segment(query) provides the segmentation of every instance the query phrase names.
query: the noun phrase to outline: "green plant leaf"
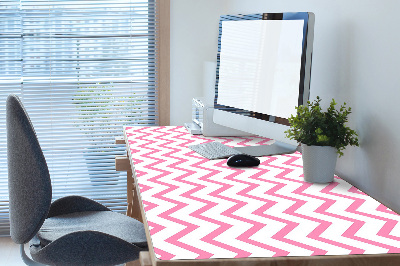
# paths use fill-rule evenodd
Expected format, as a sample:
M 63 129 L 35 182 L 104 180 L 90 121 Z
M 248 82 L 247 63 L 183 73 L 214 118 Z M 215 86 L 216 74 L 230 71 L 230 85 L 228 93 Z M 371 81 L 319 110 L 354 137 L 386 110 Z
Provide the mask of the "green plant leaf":
M 316 99 L 312 102 L 308 101 L 308 106 L 302 106 L 296 107 L 296 115 L 292 115 L 289 119 L 290 127 L 286 132 L 286 137 L 307 145 L 322 146 L 331 146 L 336 148 L 340 158 L 343 154 L 343 151 L 347 145 L 359 146 L 358 137 L 357 132 L 346 126 L 348 119 L 348 115 L 351 114 L 351 108 L 345 103 L 340 106 L 339 110 L 336 109 L 337 102 L 333 99 L 325 112 L 322 109 L 320 105 L 321 100 L 318 95 Z

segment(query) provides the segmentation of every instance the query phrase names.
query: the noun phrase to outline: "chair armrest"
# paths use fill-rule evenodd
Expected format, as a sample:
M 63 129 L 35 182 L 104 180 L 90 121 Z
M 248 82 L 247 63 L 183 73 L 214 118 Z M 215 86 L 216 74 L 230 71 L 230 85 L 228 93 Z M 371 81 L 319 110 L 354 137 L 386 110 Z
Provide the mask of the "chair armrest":
M 51 204 L 50 209 L 48 214 L 48 218 L 60 215 L 67 214 L 75 212 L 92 211 L 112 211 L 100 203 L 93 200 L 83 197 L 79 196 L 69 196 L 58 199 Z

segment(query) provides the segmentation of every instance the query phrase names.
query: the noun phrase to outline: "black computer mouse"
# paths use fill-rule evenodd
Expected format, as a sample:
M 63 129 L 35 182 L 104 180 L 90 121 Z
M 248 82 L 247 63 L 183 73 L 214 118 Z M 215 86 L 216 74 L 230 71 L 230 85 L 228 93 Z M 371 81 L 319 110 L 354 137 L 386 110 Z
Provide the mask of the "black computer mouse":
M 250 155 L 244 154 L 239 154 L 235 155 L 232 155 L 232 156 L 228 158 L 227 163 L 228 166 L 235 167 L 248 167 L 257 166 L 260 164 L 260 160 L 257 158 Z

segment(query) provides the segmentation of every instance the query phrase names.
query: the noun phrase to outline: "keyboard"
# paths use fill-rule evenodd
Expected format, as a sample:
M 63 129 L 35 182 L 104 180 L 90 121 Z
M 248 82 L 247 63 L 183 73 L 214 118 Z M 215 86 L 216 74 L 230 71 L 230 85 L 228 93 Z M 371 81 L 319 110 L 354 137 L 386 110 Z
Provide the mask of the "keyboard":
M 189 145 L 188 147 L 199 154 L 206 158 L 211 160 L 216 159 L 220 159 L 229 157 L 233 155 L 239 154 L 243 154 L 240 152 L 219 142 L 213 142 L 195 145 Z

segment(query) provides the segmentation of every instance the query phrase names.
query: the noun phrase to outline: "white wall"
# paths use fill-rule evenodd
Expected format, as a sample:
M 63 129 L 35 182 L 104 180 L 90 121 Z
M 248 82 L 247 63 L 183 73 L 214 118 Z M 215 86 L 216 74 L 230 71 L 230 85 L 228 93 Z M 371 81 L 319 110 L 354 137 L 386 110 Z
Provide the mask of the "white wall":
M 400 23 L 400 2 L 395 0 L 340 0 L 332 1 L 310 0 L 283 0 L 279 1 L 267 0 L 231 0 L 221 1 L 171 0 L 172 14 L 180 13 L 171 24 L 172 37 L 171 50 L 171 101 L 172 105 L 171 113 L 173 124 L 183 124 L 183 113 L 190 112 L 190 98 L 201 94 L 202 72 L 203 61 L 213 60 L 215 56 L 218 21 L 217 14 L 257 13 L 291 11 L 313 11 L 316 17 L 311 92 L 311 100 L 320 95 L 326 106 L 332 97 L 340 103 L 346 101 L 353 109 L 350 119 L 350 125 L 360 134 L 361 148 L 347 148 L 343 157 L 338 160 L 337 171 L 339 175 L 395 210 L 400 212 L 400 136 L 400 102 L 400 32 L 397 27 Z M 211 31 L 198 36 L 200 28 Z M 186 73 L 185 77 L 180 81 L 181 71 Z M 186 101 L 184 105 L 176 104 L 180 101 Z M 185 116 L 185 121 L 189 120 L 191 116 Z M 211 12 L 207 15 L 203 13 L 207 10 Z
M 191 101 L 193 97 L 197 97 L 204 96 L 203 89 L 204 63 L 208 61 L 216 61 L 217 54 L 219 17 L 224 13 L 225 0 L 171 0 L 171 80 L 170 84 L 171 90 L 171 125 L 183 125 L 183 122 L 191 122 Z

